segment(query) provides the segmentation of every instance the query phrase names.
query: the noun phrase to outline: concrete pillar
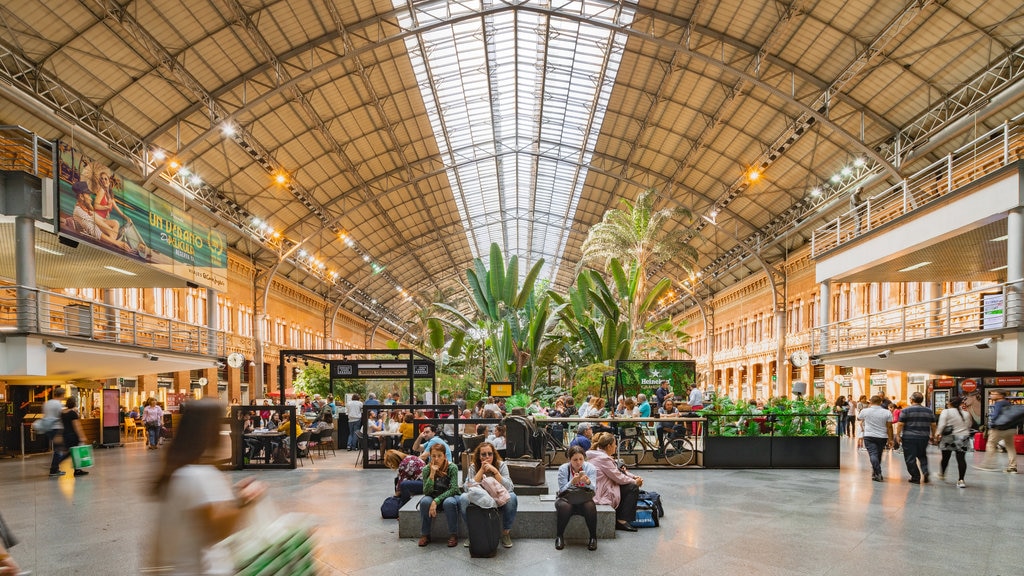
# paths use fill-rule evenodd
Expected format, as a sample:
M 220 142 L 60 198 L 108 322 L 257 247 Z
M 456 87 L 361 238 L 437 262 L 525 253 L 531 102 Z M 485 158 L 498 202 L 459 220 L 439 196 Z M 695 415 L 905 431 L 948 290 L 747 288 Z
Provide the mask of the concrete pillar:
M 924 337 L 934 337 L 942 335 L 943 331 L 943 305 L 941 299 L 943 295 L 942 287 L 942 283 L 933 282 L 923 284 L 924 292 L 924 299 L 929 302 Z
M 17 216 L 15 220 L 15 256 L 17 292 L 17 320 L 18 330 L 22 332 L 37 332 L 38 316 L 35 251 L 35 235 L 34 220 L 27 216 Z
M 218 332 L 219 321 L 217 291 L 207 288 L 207 295 L 206 303 L 207 311 L 207 327 L 209 327 L 207 345 L 207 354 L 211 356 L 215 356 L 219 355 L 218 339 Z M 215 382 L 216 378 L 210 380 Z

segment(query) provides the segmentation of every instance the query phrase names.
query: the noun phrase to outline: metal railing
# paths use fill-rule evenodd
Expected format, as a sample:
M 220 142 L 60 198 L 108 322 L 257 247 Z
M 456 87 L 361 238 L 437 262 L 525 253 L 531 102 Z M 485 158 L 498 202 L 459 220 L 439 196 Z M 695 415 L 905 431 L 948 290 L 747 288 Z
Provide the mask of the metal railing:
M 54 178 L 53 157 L 53 147 L 52 143 L 21 127 L 0 125 L 0 170 L 25 172 L 33 174 L 41 178 Z
M 159 350 L 181 352 L 221 357 L 227 354 L 227 334 L 207 327 L 179 321 L 116 306 L 77 298 L 49 291 L 21 286 L 0 287 L 0 331 L 7 333 L 24 333 L 60 337 L 72 337 L 113 344 L 137 346 Z
M 1018 281 L 981 288 L 835 322 L 812 329 L 811 353 L 839 352 L 885 345 L 917 341 L 932 338 L 1021 327 L 1021 320 L 1024 315 L 1021 294 L 1024 282 Z
M 907 178 L 901 182 L 865 199 L 858 205 L 813 232 L 811 254 L 816 257 L 956 190 L 1015 161 L 1024 159 L 1024 115 L 1019 115 Z

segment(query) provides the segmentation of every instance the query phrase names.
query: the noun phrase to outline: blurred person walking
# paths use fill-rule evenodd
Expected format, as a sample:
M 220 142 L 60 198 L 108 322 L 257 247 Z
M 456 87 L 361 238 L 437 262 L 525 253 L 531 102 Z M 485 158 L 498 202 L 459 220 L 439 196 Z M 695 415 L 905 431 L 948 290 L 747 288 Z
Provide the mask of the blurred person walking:
M 49 473 L 49 477 L 59 477 L 66 473 L 59 470 L 59 465 L 66 455 L 67 451 L 63 436 L 63 425 L 62 421 L 63 401 L 66 392 L 64 388 L 56 388 L 53 392 L 51 399 L 44 403 L 42 411 L 44 419 L 49 419 L 52 423 L 51 429 L 47 432 L 47 436 L 51 443 L 53 452 Z
M 158 522 L 154 560 L 160 573 L 180 575 L 201 575 L 219 573 L 220 566 L 207 553 L 211 547 L 243 526 L 243 510 L 264 494 L 264 486 L 250 478 L 243 479 L 232 487 L 228 477 L 214 466 L 228 446 L 221 446 L 222 437 L 220 433 L 225 406 L 217 400 L 203 399 L 190 402 L 189 409 L 183 414 L 153 487 L 153 494 L 160 499 L 159 512 L 154 518 Z

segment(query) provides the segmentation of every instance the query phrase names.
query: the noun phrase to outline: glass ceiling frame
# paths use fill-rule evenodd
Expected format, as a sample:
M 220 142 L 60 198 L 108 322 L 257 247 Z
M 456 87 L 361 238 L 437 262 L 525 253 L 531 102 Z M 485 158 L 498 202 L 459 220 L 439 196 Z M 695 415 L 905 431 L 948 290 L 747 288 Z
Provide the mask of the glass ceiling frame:
M 395 9 L 409 8 L 400 17 L 403 26 L 427 28 L 405 40 L 408 52 L 474 257 L 488 254 L 492 242 L 527 261 L 523 274 L 539 259 L 548 256 L 540 277 L 554 280 L 560 258 L 549 258 L 563 253 L 607 106 L 627 38 L 612 28 L 630 24 L 635 14 L 632 6 L 605 0 L 565 0 L 558 5 L 558 12 L 572 17 L 561 17 L 547 10 L 518 9 L 533 6 L 547 8 L 549 3 L 527 0 L 516 5 L 516 9 L 490 12 L 486 9 L 507 4 L 490 0 L 457 3 L 446 0 L 430 0 L 410 3 L 394 0 Z

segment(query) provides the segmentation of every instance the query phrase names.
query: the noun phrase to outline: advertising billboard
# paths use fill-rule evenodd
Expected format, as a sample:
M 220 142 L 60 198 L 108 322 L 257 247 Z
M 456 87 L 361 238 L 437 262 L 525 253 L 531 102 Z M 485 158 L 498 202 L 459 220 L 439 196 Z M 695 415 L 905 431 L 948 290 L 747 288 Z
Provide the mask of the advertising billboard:
M 172 205 L 130 180 L 125 179 L 97 160 L 86 156 L 65 142 L 58 141 L 57 192 L 59 207 L 58 230 L 61 235 L 102 248 L 127 258 L 148 264 L 200 286 L 222 291 L 227 288 L 227 244 L 225 235 L 195 220 L 180 207 Z
M 689 360 L 621 360 L 616 362 L 616 379 L 617 389 L 628 396 L 634 396 L 641 392 L 648 394 L 660 386 L 662 381 L 668 380 L 672 391 L 677 395 L 683 395 L 687 387 L 695 382 L 696 376 L 696 362 Z

